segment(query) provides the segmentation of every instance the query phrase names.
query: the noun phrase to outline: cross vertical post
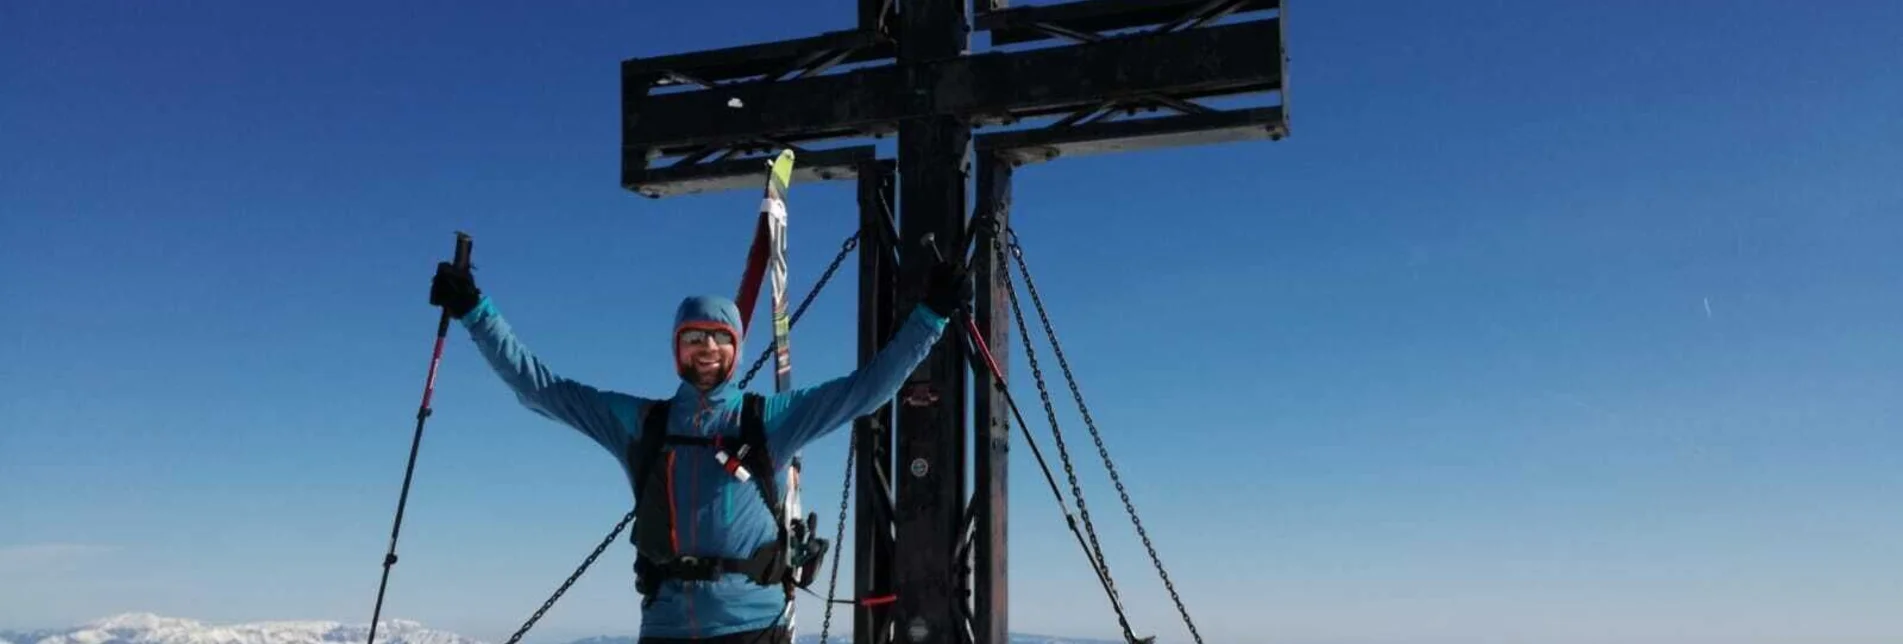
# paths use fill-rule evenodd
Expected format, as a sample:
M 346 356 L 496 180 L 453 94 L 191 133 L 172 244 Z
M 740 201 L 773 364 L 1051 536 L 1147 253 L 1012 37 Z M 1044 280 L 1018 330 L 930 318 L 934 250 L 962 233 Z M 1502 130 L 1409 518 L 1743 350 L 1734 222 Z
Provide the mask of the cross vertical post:
M 916 644 L 951 644 L 963 641 L 962 596 L 954 555 L 962 534 L 965 498 L 966 365 L 955 327 L 950 329 L 917 369 L 899 397 L 896 448 L 902 470 L 896 485 L 897 545 L 904 554 L 895 564 L 895 586 L 901 590 L 892 613 L 902 640 Z M 899 120 L 900 268 L 906 293 L 898 315 L 910 314 L 927 270 L 942 256 L 949 261 L 964 250 L 965 197 L 971 125 L 959 116 L 933 110 L 935 62 L 960 58 L 968 51 L 966 0 L 905 3 L 899 12 L 897 70 L 910 81 L 896 100 L 915 104 L 912 117 Z
M 891 527 L 894 521 L 891 493 L 893 408 L 890 404 L 854 421 L 856 512 L 853 598 L 885 597 L 893 592 L 894 541 Z M 858 166 L 858 204 L 860 212 L 859 271 L 859 364 L 869 362 L 895 331 L 893 316 L 897 265 L 892 259 L 896 235 L 887 209 L 894 201 L 894 170 L 892 161 L 866 160 Z M 885 631 L 890 609 L 881 605 L 858 607 L 853 612 L 853 635 L 855 644 L 874 644 L 873 635 Z M 833 557 L 846 557 L 844 552 L 834 552 Z
M 971 537 L 973 544 L 973 631 L 975 642 L 1008 643 L 1007 486 L 1011 416 L 1006 400 L 997 390 L 1007 384 L 998 378 L 1009 378 L 1010 301 L 1004 287 L 1010 271 L 993 249 L 1009 221 L 1013 163 L 997 154 L 978 154 L 977 169 L 978 214 L 990 218 L 975 231 L 975 250 L 971 266 L 974 285 L 973 321 L 989 351 L 990 363 L 973 366 L 973 394 L 976 425 L 973 432 L 975 528 Z

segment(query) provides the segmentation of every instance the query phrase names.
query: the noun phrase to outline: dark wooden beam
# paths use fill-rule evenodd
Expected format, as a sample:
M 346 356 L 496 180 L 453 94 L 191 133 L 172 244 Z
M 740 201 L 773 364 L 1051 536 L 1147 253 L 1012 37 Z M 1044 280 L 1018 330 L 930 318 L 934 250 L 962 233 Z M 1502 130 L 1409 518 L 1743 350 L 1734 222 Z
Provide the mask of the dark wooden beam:
M 1085 0 L 1078 2 L 1019 6 L 980 14 L 975 21 L 977 30 L 989 32 L 991 44 L 995 46 L 1039 41 L 1058 37 L 1039 25 L 1054 25 L 1069 30 L 1096 34 L 1132 28 L 1172 24 L 1200 9 L 1222 7 L 1227 14 L 1239 14 L 1280 9 L 1281 0 Z
M 965 499 L 967 417 L 966 360 L 950 328 L 902 389 L 897 412 L 897 549 L 905 554 L 896 561 L 895 583 L 898 593 L 893 615 L 900 640 L 912 644 L 957 644 L 967 626 L 958 604 L 968 600 L 957 595 L 959 583 L 954 555 L 960 540 Z M 971 125 L 954 114 L 930 109 L 904 108 L 891 112 L 899 131 L 898 158 L 902 289 L 899 314 L 908 315 L 922 294 L 918 287 L 938 257 L 928 238 L 948 257 L 963 246 L 967 162 L 971 140 Z M 966 1 L 912 0 L 898 14 L 899 61 L 896 67 L 858 72 L 862 79 L 884 74 L 892 96 L 836 96 L 837 112 L 856 111 L 845 101 L 927 106 L 935 99 L 944 99 L 945 87 L 930 84 L 931 72 L 965 60 L 969 36 Z
M 979 216 L 989 215 L 994 223 L 980 226 L 974 232 L 976 248 L 971 261 L 975 300 L 972 319 L 990 352 L 991 363 L 974 365 L 972 389 L 976 424 L 973 435 L 976 530 L 974 534 L 973 583 L 973 630 L 975 642 L 1002 644 L 1009 642 L 1007 536 L 1009 442 L 1012 418 L 1005 397 L 998 392 L 1006 385 L 997 376 L 1008 378 L 1010 328 L 1009 297 L 1004 287 L 1010 271 L 993 250 L 996 233 L 1009 224 L 1013 163 L 1000 155 L 977 154 L 977 187 Z M 951 329 L 956 333 L 965 333 L 965 329 Z
M 1019 52 L 929 57 L 910 64 L 865 68 L 849 72 L 786 81 L 624 98 L 624 150 L 637 157 L 623 159 L 645 165 L 647 150 L 657 150 L 661 156 L 686 153 L 703 146 L 769 139 L 791 144 L 887 129 L 896 123 L 935 115 L 974 119 L 1022 119 L 1095 107 L 1108 101 L 1138 99 L 1145 96 L 1230 95 L 1279 89 L 1283 75 L 1280 18 Z M 630 91 L 638 86 L 639 79 L 628 79 Z
M 859 17 L 858 22 L 860 31 L 886 34 L 894 26 L 890 23 L 896 16 L 894 10 L 897 0 L 858 0 Z
M 750 158 L 648 168 L 623 166 L 623 187 L 648 197 L 660 197 L 738 189 L 757 188 L 761 185 L 765 165 L 772 157 Z M 805 152 L 797 156 L 794 174 L 794 184 L 858 178 L 862 164 L 876 158 L 876 147 L 867 145 Z
M 1075 156 L 1260 139 L 1278 140 L 1287 134 L 1288 126 L 1285 109 L 1276 106 L 1270 107 L 1130 120 L 1101 122 L 1063 128 L 1037 128 L 988 134 L 978 137 L 977 148 L 981 154 L 997 153 L 1019 164 L 1047 161 L 1063 156 Z
M 653 78 L 655 83 L 662 86 L 681 84 L 689 80 L 719 83 L 774 74 L 797 68 L 800 61 L 817 59 L 825 52 L 850 51 L 839 63 L 854 63 L 893 58 L 895 50 L 891 41 L 875 32 L 860 30 L 847 30 L 826 33 L 811 37 L 643 58 L 631 58 L 620 63 L 623 78 Z
M 894 529 L 891 495 L 893 408 L 890 404 L 854 421 L 856 460 L 854 598 L 882 597 L 893 593 Z M 858 205 L 860 209 L 858 343 L 858 364 L 865 365 L 896 331 L 893 316 L 897 266 L 887 236 L 880 233 L 889 220 L 888 208 L 894 201 L 895 170 L 892 162 L 867 160 L 858 171 Z M 852 623 L 854 644 L 887 644 L 883 636 L 890 621 L 890 608 L 884 604 L 871 605 L 855 604 Z

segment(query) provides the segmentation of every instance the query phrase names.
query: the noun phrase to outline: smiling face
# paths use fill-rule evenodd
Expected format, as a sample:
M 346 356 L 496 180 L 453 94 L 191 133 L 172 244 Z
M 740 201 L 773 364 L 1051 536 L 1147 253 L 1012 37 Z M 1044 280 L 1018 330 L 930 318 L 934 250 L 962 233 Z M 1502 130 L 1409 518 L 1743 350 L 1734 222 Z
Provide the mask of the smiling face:
M 713 394 L 735 384 L 728 382 L 735 377 L 736 356 L 745 340 L 741 333 L 743 323 L 736 304 L 726 297 L 709 295 L 698 295 L 684 298 L 676 311 L 671 344 L 675 355 L 677 373 L 685 385 L 697 389 L 704 394 Z
M 734 366 L 735 348 L 735 339 L 731 330 L 708 325 L 690 325 L 676 333 L 676 349 L 677 369 L 684 380 L 703 390 L 711 389 L 729 377 Z

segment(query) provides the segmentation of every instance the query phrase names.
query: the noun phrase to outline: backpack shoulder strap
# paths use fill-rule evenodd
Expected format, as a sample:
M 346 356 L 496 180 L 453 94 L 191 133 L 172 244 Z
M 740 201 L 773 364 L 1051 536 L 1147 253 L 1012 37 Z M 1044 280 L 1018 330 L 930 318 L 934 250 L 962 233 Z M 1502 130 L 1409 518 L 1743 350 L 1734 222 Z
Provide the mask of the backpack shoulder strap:
M 644 494 L 644 488 L 661 453 L 667 434 L 667 424 L 671 400 L 658 400 L 651 402 L 643 418 L 641 435 L 629 445 L 629 463 L 634 466 L 635 494 L 637 505 Z
M 784 505 L 777 488 L 777 473 L 773 468 L 773 460 L 768 449 L 764 426 L 764 411 L 765 397 L 761 394 L 749 392 L 744 395 L 741 413 L 741 444 L 747 447 L 747 454 L 742 457 L 742 463 L 751 472 L 764 499 L 781 531 L 785 532 Z

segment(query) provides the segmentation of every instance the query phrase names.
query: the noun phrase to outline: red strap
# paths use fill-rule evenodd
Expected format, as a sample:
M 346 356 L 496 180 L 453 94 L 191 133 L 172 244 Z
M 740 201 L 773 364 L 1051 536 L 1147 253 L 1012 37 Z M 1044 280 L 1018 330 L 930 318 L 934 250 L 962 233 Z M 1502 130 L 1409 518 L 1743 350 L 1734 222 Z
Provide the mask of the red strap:
M 665 490 L 669 508 L 669 530 L 670 546 L 673 552 L 680 552 L 680 547 L 678 531 L 678 513 L 674 500 L 675 496 L 673 487 L 675 464 L 675 452 L 669 451 L 665 482 L 666 486 Z
M 983 339 L 983 335 L 976 326 L 971 316 L 965 316 L 966 329 L 970 332 L 970 338 L 977 346 L 990 369 L 993 376 L 1004 382 L 1002 372 L 988 346 Z

